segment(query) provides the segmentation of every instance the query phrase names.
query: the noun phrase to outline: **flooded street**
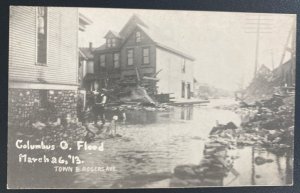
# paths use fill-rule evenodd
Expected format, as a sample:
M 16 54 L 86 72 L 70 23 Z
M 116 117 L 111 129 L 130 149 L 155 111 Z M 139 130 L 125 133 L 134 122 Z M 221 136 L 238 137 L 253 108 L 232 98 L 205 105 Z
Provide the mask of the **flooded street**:
M 295 132 L 297 125 L 296 102 L 297 14 L 292 10 L 273 11 L 275 6 L 267 4 L 251 3 L 249 8 L 238 12 L 238 7 L 234 6 L 227 13 L 219 4 L 220 9 L 206 10 L 196 6 L 182 8 L 166 2 L 164 10 L 155 5 L 147 7 L 126 4 L 109 8 L 101 6 L 88 6 L 85 2 L 81 8 L 76 2 L 76 6 L 34 4 L 30 6 L 14 5 L 8 6 L 9 13 L 7 17 L 9 33 L 6 39 L 8 51 L 5 66 L 9 69 L 4 82 L 7 95 L 2 102 L 4 107 L 3 121 L 7 134 L 7 166 L 6 185 L 8 189 L 136 189 L 176 188 L 235 187 L 271 186 L 293 188 Z
M 230 110 L 224 110 L 214 107 L 224 104 L 232 104 L 236 101 L 227 100 L 212 100 L 209 104 L 198 106 L 175 107 L 170 111 L 126 111 L 126 121 L 118 124 L 118 134 L 123 135 L 120 137 L 93 141 L 88 145 L 100 145 L 103 141 L 104 145 L 104 151 L 89 151 L 85 150 L 77 151 L 73 151 L 73 155 L 77 155 L 85 162 L 77 166 L 80 167 L 105 167 L 113 168 L 112 171 L 99 171 L 93 172 L 89 171 L 55 172 L 53 166 L 44 164 L 19 164 L 16 167 L 10 169 L 17 174 L 14 178 L 16 182 L 22 186 L 36 187 L 34 185 L 38 180 L 39 188 L 48 187 L 71 188 L 111 188 L 130 187 L 148 187 L 155 188 L 170 187 L 170 181 L 176 167 L 180 165 L 198 164 L 205 159 L 205 145 L 208 143 L 211 130 L 217 123 L 225 124 L 231 121 L 238 126 L 241 124 L 241 116 Z M 218 186 L 270 185 L 284 185 L 292 183 L 292 166 L 293 164 L 292 155 L 284 156 L 276 155 L 261 148 L 256 146 L 245 146 L 228 150 L 226 157 L 234 157 L 233 168 L 236 172 L 229 171 L 226 176 L 222 177 Z M 267 163 L 261 163 L 256 157 L 262 157 L 267 160 Z M 66 153 L 62 151 L 57 151 L 57 155 L 66 156 Z M 15 163 L 18 159 L 14 157 L 10 159 Z M 18 151 L 13 155 L 18 155 Z
M 170 173 L 177 165 L 184 164 L 197 164 L 202 160 L 204 144 L 212 127 L 216 125 L 216 121 L 222 124 L 231 121 L 240 126 L 241 121 L 240 116 L 231 111 L 212 108 L 225 102 L 227 104 L 234 102 L 229 100 L 224 101 L 216 100 L 205 106 L 175 107 L 174 111 L 168 112 L 130 111 L 126 112 L 127 118 L 126 122 L 120 125 L 119 133 L 124 137 L 105 140 L 104 145 L 104 151 L 97 153 L 85 151 L 80 152 L 79 155 L 85 162 L 84 166 L 114 166 L 117 170 L 113 172 L 83 172 L 75 173 L 74 180 L 72 187 L 91 188 L 109 188 L 117 181 L 121 181 L 126 178 L 126 183 L 134 183 L 135 178 L 147 177 L 147 175 L 158 173 Z M 250 184 L 259 185 L 285 184 L 286 158 L 282 157 L 277 157 L 272 154 L 256 150 L 254 155 L 265 154 L 269 158 L 277 161 L 260 166 L 255 166 L 251 158 L 252 152 L 251 148 L 236 149 L 231 153 L 240 158 L 236 160 L 234 167 L 241 174 L 237 177 L 229 175 L 223 180 L 223 185 L 237 186 Z M 168 179 L 157 184 L 158 187 L 169 187 Z M 146 184 L 134 184 L 139 187 L 146 187 Z M 102 141 L 94 141 L 95 145 Z M 150 186 L 156 187 L 155 183 Z

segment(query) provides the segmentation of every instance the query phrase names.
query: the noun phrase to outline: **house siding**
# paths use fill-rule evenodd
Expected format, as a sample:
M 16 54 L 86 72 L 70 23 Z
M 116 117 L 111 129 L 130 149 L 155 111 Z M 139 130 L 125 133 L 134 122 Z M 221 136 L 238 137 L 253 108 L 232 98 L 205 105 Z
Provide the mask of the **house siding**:
M 113 54 L 116 53 L 121 53 L 117 50 L 112 50 L 114 51 L 100 53 L 96 54 L 95 53 L 94 60 L 94 70 L 95 74 L 98 74 L 99 76 L 103 76 L 102 78 L 106 78 L 103 75 L 105 75 L 108 73 L 111 78 L 120 77 L 120 68 L 114 68 L 113 59 Z M 101 55 L 105 55 L 105 67 L 101 67 L 100 64 L 100 57 Z M 119 62 L 121 62 L 120 59 Z
M 173 53 L 157 47 L 156 50 L 156 65 L 157 70 L 163 69 L 162 70 L 157 76 L 159 80 L 157 83 L 158 94 L 168 93 L 172 93 L 176 100 L 182 98 L 181 86 L 183 81 L 185 84 L 189 83 L 191 88 L 191 92 L 193 92 L 193 61 L 190 60 L 178 55 Z M 186 73 L 182 73 L 182 64 L 184 59 L 186 63 L 185 72 Z M 185 89 L 185 100 L 187 97 L 187 89 Z
M 192 97 L 194 88 L 193 67 L 193 63 L 194 59 L 176 50 L 176 48 L 171 49 L 157 42 L 155 35 L 140 25 L 136 25 L 143 23 L 137 18 L 133 16 L 120 33 L 123 41 L 120 47 L 110 48 L 105 49 L 105 45 L 102 45 L 99 49 L 94 52 L 95 56 L 95 67 L 99 77 L 103 77 L 103 80 L 106 76 L 106 71 L 110 78 L 115 79 L 120 79 L 129 84 L 135 84 L 136 72 L 136 67 L 138 67 L 140 78 L 144 76 L 153 76 L 158 72 L 158 82 L 143 79 L 142 83 L 148 93 L 152 96 L 159 94 L 173 93 L 176 100 L 177 99 L 188 99 Z M 112 53 L 120 50 L 120 70 L 115 72 L 109 70 L 113 65 Z M 149 48 L 149 64 L 143 64 L 143 48 Z M 106 68 L 99 68 L 99 59 L 101 54 L 106 54 Z M 128 66 L 128 59 L 127 52 L 129 49 L 133 49 L 133 64 Z M 139 31 L 141 35 L 141 41 L 136 42 L 136 32 Z M 182 65 L 185 60 L 186 68 L 185 73 L 182 73 Z M 182 95 L 182 86 L 183 82 L 186 88 L 183 98 Z M 188 85 L 190 89 L 188 93 Z M 98 82 L 104 82 L 102 80 Z
M 124 44 L 121 49 L 121 67 L 122 77 L 134 75 L 136 74 L 135 70 L 135 66 L 138 66 L 142 75 L 144 74 L 155 73 L 156 67 L 156 54 L 155 45 L 153 41 L 142 31 L 137 28 L 128 38 Z M 127 50 L 129 49 L 133 49 L 134 51 L 134 57 L 133 64 L 132 66 L 128 66 L 127 61 Z M 142 49 L 145 48 L 149 48 L 150 52 L 149 54 L 150 63 L 148 64 L 143 64 L 143 56 Z M 138 29 L 141 33 L 141 41 L 136 43 L 135 38 L 135 34 Z
M 36 65 L 37 52 L 36 45 L 36 26 L 37 28 L 36 15 L 37 7 L 25 6 L 10 6 L 9 37 L 9 90 L 8 113 L 8 124 L 21 129 L 28 126 L 34 121 L 40 117 L 41 112 L 47 111 L 43 105 L 46 93 L 48 103 L 54 103 L 54 111 L 49 112 L 49 115 L 42 118 L 47 119 L 48 116 L 59 117 L 69 116 L 76 119 L 77 94 L 78 84 L 78 49 L 77 45 L 78 25 L 78 13 L 76 8 L 66 8 L 48 7 L 47 24 L 47 62 L 45 66 Z
M 78 66 L 77 47 L 78 19 L 78 13 L 76 8 L 60 8 L 48 7 L 48 23 L 47 56 L 47 66 L 42 66 L 36 65 L 36 7 L 24 6 L 10 6 L 10 24 L 9 28 L 10 32 L 9 37 L 9 81 L 18 81 L 32 83 L 39 83 L 38 78 L 42 79 L 49 84 L 58 84 L 77 85 L 77 64 Z

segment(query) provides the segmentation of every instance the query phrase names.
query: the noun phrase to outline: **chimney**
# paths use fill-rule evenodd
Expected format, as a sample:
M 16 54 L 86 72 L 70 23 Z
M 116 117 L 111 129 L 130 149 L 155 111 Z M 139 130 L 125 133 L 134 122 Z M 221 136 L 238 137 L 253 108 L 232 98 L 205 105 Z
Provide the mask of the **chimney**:
M 93 48 L 93 43 L 91 42 L 89 42 L 89 48 L 91 52 Z

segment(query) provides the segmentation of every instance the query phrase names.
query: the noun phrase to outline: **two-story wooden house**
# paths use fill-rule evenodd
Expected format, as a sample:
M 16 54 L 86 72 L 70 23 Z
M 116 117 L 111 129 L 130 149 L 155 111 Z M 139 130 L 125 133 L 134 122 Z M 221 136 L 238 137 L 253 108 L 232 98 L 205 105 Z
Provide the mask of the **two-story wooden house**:
M 188 99 L 192 96 L 193 88 L 193 66 L 194 58 L 186 54 L 176 47 L 173 42 L 176 41 L 163 36 L 163 30 L 145 23 L 137 16 L 133 15 L 122 29 L 120 32 L 109 31 L 104 37 L 106 39 L 106 43 L 94 50 L 95 76 L 100 77 L 97 81 L 99 82 L 100 86 L 105 87 L 118 80 L 130 79 L 154 77 L 158 80 L 156 83 L 156 94 L 170 93 L 174 94 L 175 99 Z
M 29 122 L 32 118 L 33 114 L 40 109 L 47 109 L 50 103 L 54 104 L 55 111 L 54 113 L 76 117 L 76 102 L 78 86 L 78 46 L 79 16 L 77 8 L 53 7 L 13 6 L 12 6 L 10 8 L 9 33 L 9 106 L 8 111 L 10 123 L 20 123 Z

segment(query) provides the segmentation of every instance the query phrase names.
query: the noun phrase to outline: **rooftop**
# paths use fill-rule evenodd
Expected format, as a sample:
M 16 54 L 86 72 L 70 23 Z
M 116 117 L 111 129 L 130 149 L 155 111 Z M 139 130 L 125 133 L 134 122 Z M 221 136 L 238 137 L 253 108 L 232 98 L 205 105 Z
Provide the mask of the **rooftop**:
M 185 54 L 189 52 L 183 50 L 174 40 L 175 37 L 172 37 L 172 39 L 164 34 L 162 29 L 156 26 L 149 21 L 146 25 L 143 20 L 138 16 L 135 13 L 128 21 L 118 34 L 118 32 L 109 31 L 106 36 L 110 33 L 114 34 L 116 37 L 120 37 L 124 39 L 126 39 L 137 26 L 139 28 L 143 31 L 154 41 L 157 46 L 168 51 L 184 57 L 190 60 L 195 60 L 193 57 L 187 54 Z M 96 51 L 105 50 L 106 48 L 105 44 L 104 44 L 99 47 L 95 49 Z M 108 48 L 111 49 L 113 48 Z
M 79 52 L 80 56 L 86 59 L 91 59 L 93 58 L 93 54 L 91 53 L 95 50 L 92 48 L 92 49 L 88 47 L 81 47 L 80 49 L 79 47 Z
M 87 17 L 81 13 L 79 13 L 79 30 L 81 31 L 85 31 L 85 27 L 88 25 L 92 24 L 93 23 L 92 20 L 91 20 Z

